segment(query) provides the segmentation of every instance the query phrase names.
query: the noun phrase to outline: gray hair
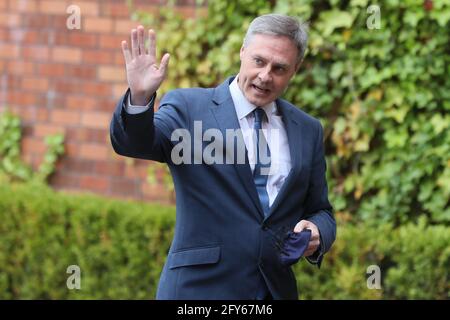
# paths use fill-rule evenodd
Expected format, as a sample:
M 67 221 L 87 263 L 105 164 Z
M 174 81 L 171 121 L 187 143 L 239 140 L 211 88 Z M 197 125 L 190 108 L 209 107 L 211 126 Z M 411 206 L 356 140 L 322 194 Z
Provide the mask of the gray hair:
M 298 50 L 297 63 L 301 62 L 303 58 L 307 45 L 308 36 L 307 32 L 308 28 L 308 24 L 300 21 L 296 18 L 289 16 L 278 14 L 268 14 L 257 17 L 253 20 L 250 25 L 244 38 L 243 44 L 244 48 L 248 45 L 253 35 L 257 34 L 274 35 L 285 36 L 292 40 L 296 46 Z

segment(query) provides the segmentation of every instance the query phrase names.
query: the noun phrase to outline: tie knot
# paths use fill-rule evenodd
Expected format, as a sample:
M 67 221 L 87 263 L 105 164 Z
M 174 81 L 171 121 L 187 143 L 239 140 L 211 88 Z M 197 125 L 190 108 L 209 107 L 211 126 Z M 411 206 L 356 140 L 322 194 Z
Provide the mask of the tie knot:
M 259 107 L 257 107 L 254 111 L 255 123 L 262 123 L 263 120 L 266 115 L 263 109 Z

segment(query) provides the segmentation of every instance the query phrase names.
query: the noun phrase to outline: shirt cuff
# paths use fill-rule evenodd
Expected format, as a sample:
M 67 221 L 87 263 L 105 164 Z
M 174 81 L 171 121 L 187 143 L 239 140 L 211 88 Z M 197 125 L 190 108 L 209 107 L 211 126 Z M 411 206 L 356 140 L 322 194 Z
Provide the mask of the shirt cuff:
M 124 106 L 125 112 L 129 114 L 138 114 L 147 111 L 154 102 L 155 94 L 152 96 L 148 104 L 144 106 L 140 106 L 134 105 L 131 104 L 130 94 L 128 94 L 128 96 L 126 100 L 126 104 Z

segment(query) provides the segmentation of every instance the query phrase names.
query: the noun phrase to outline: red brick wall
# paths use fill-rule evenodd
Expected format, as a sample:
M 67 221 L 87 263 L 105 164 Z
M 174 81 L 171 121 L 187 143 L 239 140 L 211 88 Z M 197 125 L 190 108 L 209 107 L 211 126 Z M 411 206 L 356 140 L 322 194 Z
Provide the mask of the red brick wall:
M 66 137 L 65 145 L 66 151 L 50 181 L 55 188 L 73 191 L 89 191 L 108 196 L 167 202 L 172 198 L 161 185 L 151 187 L 146 182 L 146 173 L 149 162 L 122 158 L 113 152 L 109 139 L 109 122 L 117 100 L 127 88 L 124 63 L 120 46 L 121 41 L 128 38 L 130 29 L 137 26 L 138 22 L 131 21 L 126 0 L 75 0 L 71 1 L 57 0 L 0 0 L 0 112 L 7 107 L 21 117 L 24 129 L 23 150 L 24 160 L 36 168 L 39 164 L 46 149 L 44 136 L 54 133 L 64 133 Z M 65 22 L 70 14 L 66 13 L 67 7 L 72 4 L 78 5 L 81 10 L 81 30 L 68 30 Z M 155 0 L 135 1 L 135 7 L 154 12 L 166 1 Z M 178 9 L 185 15 L 193 16 L 195 0 L 179 1 Z

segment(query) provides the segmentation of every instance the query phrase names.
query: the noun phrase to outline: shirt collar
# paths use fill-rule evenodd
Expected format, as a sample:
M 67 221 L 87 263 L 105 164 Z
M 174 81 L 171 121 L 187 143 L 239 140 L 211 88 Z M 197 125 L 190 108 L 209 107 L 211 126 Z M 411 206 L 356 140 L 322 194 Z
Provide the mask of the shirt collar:
M 238 79 L 239 75 L 238 74 L 229 86 L 230 91 L 235 107 L 237 115 L 239 120 L 241 120 L 246 117 L 258 107 L 249 102 L 244 95 L 240 88 L 238 84 Z M 265 112 L 267 116 L 268 122 L 270 122 L 271 116 L 273 114 L 277 115 L 277 107 L 274 101 L 270 103 L 261 107 Z

